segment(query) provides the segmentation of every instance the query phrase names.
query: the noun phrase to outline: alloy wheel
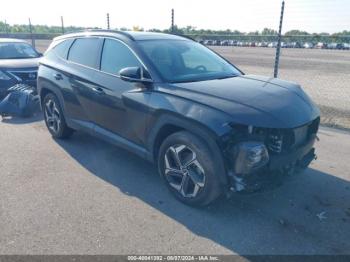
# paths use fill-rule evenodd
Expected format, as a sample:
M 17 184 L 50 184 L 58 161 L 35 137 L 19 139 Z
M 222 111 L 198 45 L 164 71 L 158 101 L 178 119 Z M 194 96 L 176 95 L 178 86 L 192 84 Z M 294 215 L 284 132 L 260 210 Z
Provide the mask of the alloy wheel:
M 59 131 L 61 126 L 61 119 L 60 112 L 55 101 L 52 99 L 48 99 L 48 100 L 45 105 L 45 111 L 44 109 L 45 114 L 45 118 L 49 129 L 53 131 L 56 135 Z
M 170 186 L 180 193 L 183 197 L 190 198 L 196 197 L 200 189 L 204 187 L 205 183 L 205 173 L 203 168 L 199 161 L 198 161 L 196 153 L 186 145 L 173 145 L 167 149 L 164 160 L 165 162 L 165 177 Z

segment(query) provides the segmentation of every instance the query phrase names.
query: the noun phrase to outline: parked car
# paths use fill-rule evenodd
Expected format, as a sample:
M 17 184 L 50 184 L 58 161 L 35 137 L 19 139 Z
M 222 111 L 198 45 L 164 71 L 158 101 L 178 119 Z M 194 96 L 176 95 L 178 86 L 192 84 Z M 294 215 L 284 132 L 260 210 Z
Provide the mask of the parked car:
M 268 77 L 247 75 L 203 45 L 189 39 L 167 34 L 143 32 L 89 31 L 56 37 L 40 62 L 38 77 L 38 88 L 47 128 L 54 138 L 67 138 L 76 130 L 86 131 L 133 152 L 157 165 L 160 174 L 170 191 L 180 200 L 189 205 L 207 205 L 224 193 L 254 190 L 270 177 L 269 186 L 276 175 L 307 167 L 315 157 L 314 143 L 319 124 L 319 110 L 297 84 Z
M 350 50 L 350 43 L 344 43 L 343 45 L 343 49 L 346 50 Z
M 302 48 L 302 44 L 299 42 L 292 42 L 291 44 L 291 48 Z
M 220 40 L 220 45 L 223 46 L 228 46 L 229 45 L 229 41 L 227 40 L 222 40 L 221 42 Z
M 343 45 L 339 43 L 331 43 L 327 45 L 327 48 L 330 49 L 343 49 Z
M 291 42 L 285 42 L 284 45 L 285 48 L 293 48 L 293 43 Z
M 270 42 L 268 45 L 269 48 L 276 48 L 277 46 L 277 42 Z
M 287 48 L 288 46 L 286 42 L 281 42 L 281 48 Z
M 343 43 L 338 43 L 336 47 L 336 49 L 341 50 L 345 50 L 344 46 L 346 45 Z
M 310 49 L 314 47 L 314 44 L 310 42 L 307 42 L 303 44 L 303 48 Z
M 229 40 L 228 45 L 231 46 L 237 46 L 237 41 L 233 40 Z
M 315 46 L 316 49 L 323 49 L 327 48 L 327 47 L 326 43 L 320 42 L 318 42 Z
M 251 47 L 255 47 L 256 45 L 256 43 L 254 42 L 248 42 L 248 46 Z
M 17 84 L 25 84 L 31 86 L 36 86 L 36 82 L 38 66 L 38 62 L 41 54 L 36 51 L 29 43 L 23 40 L 4 38 L 0 38 L 0 98 L 2 98 L 6 95 L 8 88 L 9 88 Z
M 204 40 L 204 45 L 213 45 L 213 41 L 211 40 Z
M 221 44 L 221 41 L 219 40 L 213 40 L 213 45 L 218 46 L 222 45 Z
M 337 43 L 330 43 L 327 45 L 327 49 L 336 49 L 337 47 Z

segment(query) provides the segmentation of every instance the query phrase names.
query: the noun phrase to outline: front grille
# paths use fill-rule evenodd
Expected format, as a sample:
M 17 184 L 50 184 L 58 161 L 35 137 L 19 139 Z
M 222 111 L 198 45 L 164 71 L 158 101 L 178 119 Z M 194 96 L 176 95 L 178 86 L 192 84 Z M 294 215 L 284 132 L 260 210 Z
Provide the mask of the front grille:
M 287 152 L 304 144 L 311 138 L 311 136 L 316 134 L 318 130 L 320 119 L 318 118 L 313 121 L 303 126 L 297 128 L 291 129 L 270 129 L 267 137 L 266 144 L 270 152 L 277 154 L 283 152 Z

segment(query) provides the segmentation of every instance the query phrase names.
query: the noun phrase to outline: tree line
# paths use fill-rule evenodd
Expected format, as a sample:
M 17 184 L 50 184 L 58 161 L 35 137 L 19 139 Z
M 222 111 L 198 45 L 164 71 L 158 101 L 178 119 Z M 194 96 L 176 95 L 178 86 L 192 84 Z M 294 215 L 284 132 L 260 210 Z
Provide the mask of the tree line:
M 230 29 L 222 30 L 198 29 L 192 26 L 179 27 L 175 25 L 172 31 L 171 28 L 162 30 L 154 28 L 146 31 L 155 32 L 172 33 L 182 35 L 186 35 L 198 39 L 231 39 L 241 41 L 274 41 L 277 37 L 278 33 L 275 29 L 265 28 L 261 31 L 245 32 Z M 293 30 L 286 32 L 283 36 L 286 41 L 319 42 L 350 42 L 350 31 L 344 31 L 331 34 L 325 32 L 323 33 L 311 33 L 299 30 Z M 14 34 L 29 33 L 30 29 L 28 24 L 18 24 L 10 25 L 0 21 L 0 33 L 5 34 Z M 32 25 L 32 32 L 36 34 L 50 34 L 57 35 L 62 34 L 62 27 L 58 26 L 36 25 Z M 84 27 L 68 26 L 63 28 L 65 33 L 79 31 L 86 29 Z M 142 27 L 136 26 L 132 28 L 123 27 L 114 29 L 118 30 L 125 31 L 131 30 L 138 31 L 145 31 Z M 96 27 L 88 29 L 101 29 L 101 28 Z

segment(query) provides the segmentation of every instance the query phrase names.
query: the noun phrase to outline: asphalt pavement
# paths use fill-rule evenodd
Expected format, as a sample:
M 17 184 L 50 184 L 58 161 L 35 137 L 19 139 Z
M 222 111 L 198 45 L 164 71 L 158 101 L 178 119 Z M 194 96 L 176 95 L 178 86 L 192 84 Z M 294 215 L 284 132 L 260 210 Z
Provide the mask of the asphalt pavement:
M 236 195 L 230 200 L 223 199 L 206 208 L 191 208 L 180 203 L 171 196 L 152 165 L 132 154 L 83 133 L 75 133 L 70 140 L 60 141 L 53 140 L 40 117 L 26 119 L 3 119 L 0 125 L 0 254 L 237 254 L 241 255 L 276 254 L 350 254 L 350 133 L 324 128 L 319 133 L 320 141 L 316 144 L 318 159 L 304 172 L 289 178 L 283 186 L 273 191 L 250 195 Z

